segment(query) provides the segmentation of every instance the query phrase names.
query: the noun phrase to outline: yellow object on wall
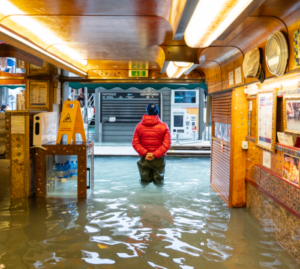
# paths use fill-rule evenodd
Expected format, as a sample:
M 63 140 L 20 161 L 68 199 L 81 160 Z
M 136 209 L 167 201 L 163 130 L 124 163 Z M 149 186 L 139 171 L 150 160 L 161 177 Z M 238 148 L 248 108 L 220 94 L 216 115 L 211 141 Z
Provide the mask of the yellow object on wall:
M 192 115 L 196 115 L 196 124 L 197 128 L 196 130 L 197 134 L 199 133 L 198 128 L 199 130 L 199 109 L 197 108 L 186 108 L 186 109 L 188 113 L 188 114 Z
M 64 102 L 58 132 L 57 139 L 56 143 L 59 145 L 63 135 L 67 135 L 67 144 L 71 144 L 71 141 L 76 142 L 76 134 L 78 133 L 81 135 L 83 142 L 86 142 L 86 138 L 82 116 L 80 108 L 80 103 L 77 101 L 68 101 L 68 100 Z

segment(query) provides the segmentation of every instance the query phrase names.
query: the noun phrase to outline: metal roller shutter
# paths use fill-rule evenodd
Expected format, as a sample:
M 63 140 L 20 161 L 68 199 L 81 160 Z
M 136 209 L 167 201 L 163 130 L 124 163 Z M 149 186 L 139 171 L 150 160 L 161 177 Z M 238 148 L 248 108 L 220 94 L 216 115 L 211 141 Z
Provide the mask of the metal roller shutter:
M 132 141 L 133 133 L 136 126 L 138 122 L 140 122 L 143 116 L 146 112 L 145 108 L 149 103 L 153 103 L 157 104 L 160 110 L 160 116 L 162 119 L 162 113 L 165 113 L 163 107 L 161 106 L 162 96 L 160 92 L 154 92 L 150 93 L 144 92 L 102 92 L 100 97 L 101 103 L 102 140 L 104 142 L 110 142 L 127 143 Z M 111 118 L 115 119 L 115 121 L 110 121 Z

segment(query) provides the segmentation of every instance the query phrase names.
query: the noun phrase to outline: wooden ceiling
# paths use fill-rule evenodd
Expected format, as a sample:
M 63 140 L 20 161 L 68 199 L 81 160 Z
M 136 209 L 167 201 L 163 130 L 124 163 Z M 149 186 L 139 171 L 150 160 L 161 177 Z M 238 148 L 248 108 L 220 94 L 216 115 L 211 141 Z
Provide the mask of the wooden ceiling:
M 0 13 L 0 26 L 4 26 L 34 43 L 84 71 L 95 70 L 129 69 L 129 61 L 147 61 L 149 69 L 160 70 L 167 56 L 165 47 L 176 46 L 184 51 L 187 47 L 184 40 L 173 41 L 185 4 L 190 0 L 36 0 L 32 1 L 24 0 L 0 0 L 1 4 Z M 294 24 L 299 18 L 300 0 L 255 0 L 258 4 L 258 8 L 247 17 L 243 18 L 242 22 L 236 27 L 230 30 L 228 35 L 222 40 L 215 40 L 210 47 L 205 49 L 198 49 L 198 56 L 200 63 L 198 69 L 207 70 L 213 66 L 220 68 L 236 58 L 243 59 L 243 55 L 252 48 L 254 44 L 260 45 L 273 31 L 280 30 L 289 36 L 293 33 L 285 26 Z
M 120 68 L 116 66 L 128 67 L 129 61 L 148 61 L 150 69 L 160 69 L 164 61 L 160 44 L 173 38 L 173 29 L 168 21 L 172 5 L 172 0 L 73 0 L 38 0 L 34 1 L 22 0 L 0 0 L 9 2 L 7 9 L 12 11 L 8 14 L 0 8 L 0 24 L 27 38 L 43 48 L 69 62 L 84 71 L 93 69 Z M 48 32 L 43 35 L 43 28 L 54 34 L 55 38 L 48 38 Z M 40 31 L 36 28 L 38 24 Z

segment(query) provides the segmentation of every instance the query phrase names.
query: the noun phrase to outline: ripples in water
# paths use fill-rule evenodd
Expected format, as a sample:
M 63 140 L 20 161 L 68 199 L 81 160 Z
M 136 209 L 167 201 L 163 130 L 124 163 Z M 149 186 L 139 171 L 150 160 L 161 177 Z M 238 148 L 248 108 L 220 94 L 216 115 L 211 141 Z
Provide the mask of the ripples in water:
M 92 198 L 86 202 L 60 199 L 45 201 L 41 200 L 21 201 L 13 201 L 9 209 L 1 205 L 0 218 L 0 268 L 73 268 L 77 269 L 106 268 L 185 268 L 231 268 L 299 268 L 296 263 L 273 239 L 245 209 L 229 209 L 209 186 L 210 159 L 186 158 L 168 158 L 165 183 L 162 185 L 140 184 L 135 158 L 126 157 L 114 158 L 95 158 L 95 190 Z

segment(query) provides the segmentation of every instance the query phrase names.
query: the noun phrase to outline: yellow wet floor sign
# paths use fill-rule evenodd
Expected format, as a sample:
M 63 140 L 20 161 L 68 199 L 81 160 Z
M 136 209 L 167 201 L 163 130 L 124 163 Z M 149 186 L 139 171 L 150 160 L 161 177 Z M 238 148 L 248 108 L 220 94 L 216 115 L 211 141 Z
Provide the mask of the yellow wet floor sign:
M 80 103 L 77 101 L 68 101 L 68 100 L 64 102 L 58 132 L 56 144 L 60 144 L 63 135 L 67 135 L 67 144 L 71 144 L 71 141 L 76 142 L 76 134 L 78 133 L 81 135 L 83 142 L 86 142 L 86 138 L 82 116 L 80 107 Z

